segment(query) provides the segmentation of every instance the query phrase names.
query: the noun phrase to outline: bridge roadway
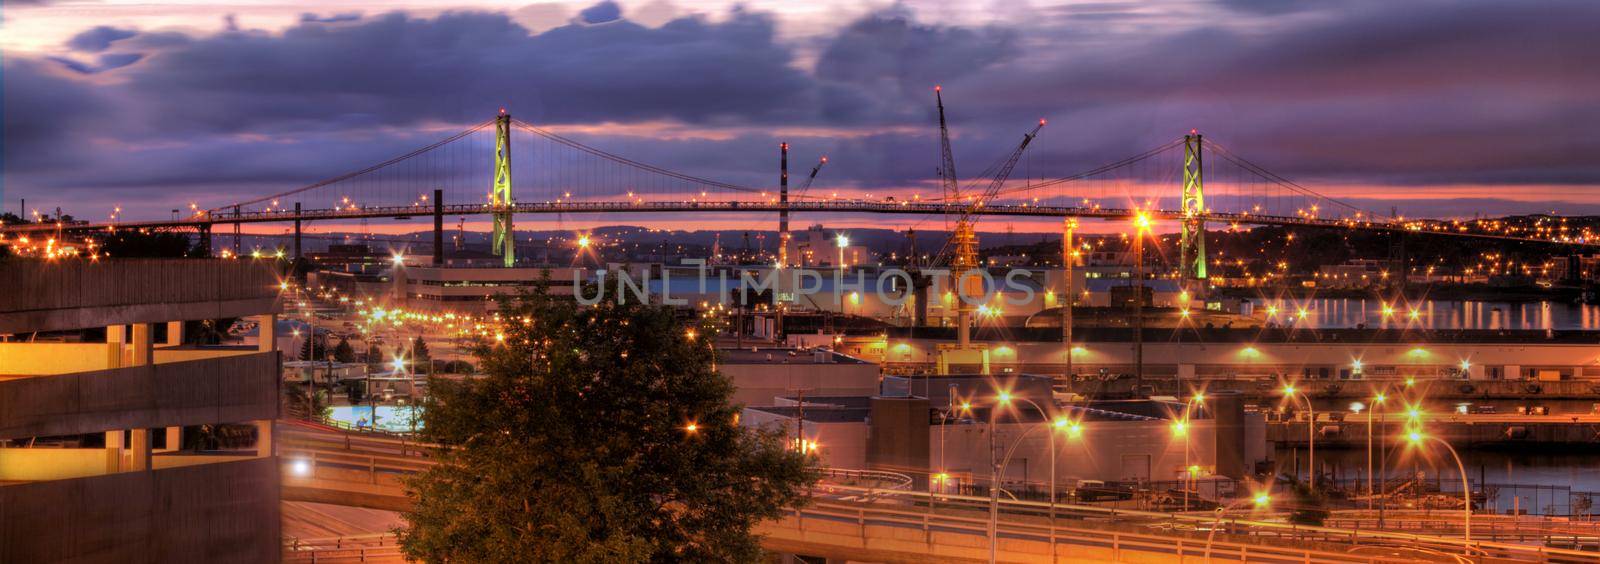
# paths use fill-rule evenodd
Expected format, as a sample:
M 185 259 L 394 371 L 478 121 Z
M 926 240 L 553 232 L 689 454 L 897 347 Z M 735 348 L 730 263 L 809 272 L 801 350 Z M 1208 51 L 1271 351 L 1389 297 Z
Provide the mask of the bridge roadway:
M 1180 514 L 1122 510 L 1089 505 L 1056 504 L 1054 521 L 1048 503 L 1005 500 L 1000 505 L 997 552 L 1001 561 L 1051 561 L 1053 548 L 1057 562 L 1400 562 L 1465 560 L 1503 562 L 1600 562 L 1600 554 L 1494 540 L 1467 542 L 1455 538 L 1382 530 L 1295 526 L 1280 522 L 1217 518 L 1213 513 Z M 872 471 L 830 470 L 813 493 L 813 502 L 759 528 L 765 547 L 776 552 L 865 561 L 898 562 L 980 562 L 988 559 L 988 498 L 931 494 L 911 490 L 903 476 Z M 283 499 L 397 510 L 408 508 L 400 480 L 431 465 L 426 446 L 402 439 L 349 433 L 288 421 L 279 423 L 278 448 L 283 467 Z M 391 534 L 360 537 L 299 540 L 286 546 L 287 561 L 398 561 L 399 553 Z M 1492 521 L 1474 527 L 1475 538 L 1570 545 L 1596 544 L 1600 538 L 1560 529 L 1530 529 Z M 1208 552 L 1208 534 L 1220 531 Z
M 514 204 L 509 211 L 518 214 L 608 213 L 775 213 L 786 209 L 792 213 L 814 212 L 931 215 L 962 213 L 966 206 L 934 202 L 882 200 L 814 200 L 792 201 L 787 204 L 754 201 L 688 201 L 653 202 L 527 202 Z M 387 218 L 403 219 L 435 215 L 433 206 L 414 205 L 239 212 L 208 211 L 184 218 L 172 220 L 78 223 L 58 226 L 53 223 L 0 226 L 0 232 L 23 235 L 60 230 L 67 232 L 82 233 L 115 229 L 206 228 L 217 225 L 278 222 Z M 1588 245 L 1597 244 L 1584 241 L 1559 242 L 1542 239 L 1425 228 L 1426 220 L 1392 222 L 1363 219 L 1267 215 L 1244 212 L 1210 212 L 1205 215 L 1206 222 L 1228 225 L 1274 225 L 1356 229 L 1383 232 L 1416 232 L 1441 235 L 1512 241 Z M 987 216 L 1130 219 L 1141 209 L 1021 204 L 993 204 L 978 207 L 975 214 Z M 486 204 L 442 205 L 440 215 L 453 216 L 492 214 L 503 210 Z M 1154 220 L 1180 220 L 1184 212 L 1170 210 L 1145 210 Z

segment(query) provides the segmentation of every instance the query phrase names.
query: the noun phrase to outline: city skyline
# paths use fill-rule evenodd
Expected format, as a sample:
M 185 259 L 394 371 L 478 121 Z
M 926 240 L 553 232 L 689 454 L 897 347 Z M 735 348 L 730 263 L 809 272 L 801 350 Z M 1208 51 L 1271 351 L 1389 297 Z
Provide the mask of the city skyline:
M 156 217 L 192 201 L 206 207 L 302 185 L 410 150 L 506 107 L 518 117 L 607 150 L 710 178 L 765 188 L 775 184 L 775 145 L 786 139 L 801 162 L 827 153 L 831 164 L 816 186 L 883 194 L 936 191 L 937 131 L 932 121 L 931 84 L 947 88 L 958 164 L 969 174 L 1003 153 L 1035 118 L 1052 121 L 1018 168 L 1014 181 L 1049 179 L 1074 173 L 1198 129 L 1317 191 L 1375 210 L 1462 217 L 1536 212 L 1597 213 L 1600 201 L 1589 193 L 1600 170 L 1587 162 L 1584 130 L 1600 121 L 1584 101 L 1598 44 L 1580 26 L 1597 8 L 1576 2 L 1550 2 L 1533 11 L 1484 3 L 1408 5 L 1222 2 L 1159 6 L 1054 4 L 999 10 L 902 4 L 830 10 L 751 4 L 741 9 L 700 4 L 403 5 L 393 11 L 362 3 L 328 3 L 316 12 L 270 3 L 154 9 L 113 3 L 32 2 L 5 6 L 5 209 L 61 207 L 81 217 L 97 218 L 120 204 L 126 216 Z M 761 219 L 720 220 L 718 227 L 759 226 Z M 826 217 L 848 227 L 883 222 Z M 711 79 L 684 83 L 684 72 Z M 889 220 L 902 229 L 919 220 Z

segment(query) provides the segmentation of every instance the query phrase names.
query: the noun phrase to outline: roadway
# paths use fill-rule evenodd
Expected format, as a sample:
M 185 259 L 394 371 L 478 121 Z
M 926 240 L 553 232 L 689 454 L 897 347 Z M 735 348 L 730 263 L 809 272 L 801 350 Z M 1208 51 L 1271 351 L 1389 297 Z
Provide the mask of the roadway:
M 999 503 L 998 549 L 1002 561 L 1049 561 L 1053 549 L 1058 561 L 1155 561 L 1380 562 L 1455 561 L 1464 553 L 1506 562 L 1598 562 L 1600 555 L 1523 543 L 1600 544 L 1596 528 L 1534 529 L 1493 524 L 1474 527 L 1475 543 L 1444 536 L 1368 528 L 1309 527 L 1268 520 L 1218 519 L 1215 513 L 1167 513 L 1123 510 L 1090 505 L 1055 504 L 1053 520 L 1049 503 L 1006 500 Z M 982 561 L 987 557 L 988 498 L 915 492 L 894 474 L 836 470 L 814 489 L 812 503 L 760 528 L 769 549 L 781 552 L 889 562 Z M 284 467 L 284 499 L 401 510 L 408 506 L 400 479 L 431 466 L 426 446 L 400 438 L 337 432 L 307 424 L 284 422 L 279 425 L 279 455 Z M 375 558 L 396 552 L 391 539 L 379 536 L 356 544 L 355 539 L 322 539 L 285 553 L 290 560 L 309 560 L 326 546 L 333 546 L 316 558 L 322 562 L 335 553 Z M 1419 520 L 1418 528 L 1440 530 L 1438 521 Z M 1208 560 L 1204 550 L 1212 531 L 1218 531 Z

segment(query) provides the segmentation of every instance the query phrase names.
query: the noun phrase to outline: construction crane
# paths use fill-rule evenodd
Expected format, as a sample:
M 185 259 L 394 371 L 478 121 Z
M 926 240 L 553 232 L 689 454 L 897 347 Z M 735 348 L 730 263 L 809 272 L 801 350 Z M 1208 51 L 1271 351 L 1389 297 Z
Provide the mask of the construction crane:
M 975 229 L 976 213 L 998 194 L 1028 146 L 1046 123 L 1042 118 L 1010 154 L 995 167 L 990 167 L 994 172 L 989 184 L 978 197 L 972 199 L 961 211 L 949 240 L 929 264 L 936 265 L 949 259 L 952 280 L 951 287 L 956 294 L 958 346 L 964 348 L 970 344 L 971 317 L 974 307 L 958 296 L 984 295 L 982 287 L 958 287 L 963 280 L 962 274 L 978 267 L 978 240 Z M 942 88 L 935 86 L 935 92 L 939 118 L 941 153 L 940 177 L 945 193 L 946 203 L 957 206 L 961 201 L 961 192 L 949 140 L 948 128 L 942 98 Z M 967 286 L 982 286 L 982 277 L 966 277 Z
M 807 178 L 797 191 L 797 197 L 803 196 L 805 193 L 814 182 L 818 174 L 823 167 L 828 162 L 828 158 L 824 155 L 820 159 L 818 163 L 812 168 Z

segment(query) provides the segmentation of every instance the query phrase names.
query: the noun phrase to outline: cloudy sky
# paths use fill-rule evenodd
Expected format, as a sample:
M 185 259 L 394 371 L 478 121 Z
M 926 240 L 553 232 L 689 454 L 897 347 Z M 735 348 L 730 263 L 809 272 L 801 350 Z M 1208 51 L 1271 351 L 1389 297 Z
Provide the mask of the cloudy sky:
M 1052 124 L 1031 150 L 1023 175 L 1038 179 L 1066 175 L 1152 147 L 1196 127 L 1277 173 L 1366 207 L 1432 216 L 1541 211 L 1600 214 L 1600 2 L 1193 0 L 1162 2 L 1011 1 L 867 3 L 849 1 L 452 3 L 327 0 L 308 6 L 272 0 L 237 0 L 230 3 L 66 0 L 3 1 L 4 209 L 61 207 L 82 217 L 102 217 L 115 204 L 129 217 L 158 217 L 191 201 L 206 207 L 299 186 L 405 152 L 507 108 L 523 119 L 636 159 L 745 185 L 773 185 L 771 146 L 789 140 L 802 163 L 824 152 L 833 160 L 821 184 L 885 190 L 929 182 L 938 159 L 929 88 L 941 83 L 951 103 L 959 160 L 982 165 L 1004 151 L 1038 117 Z

